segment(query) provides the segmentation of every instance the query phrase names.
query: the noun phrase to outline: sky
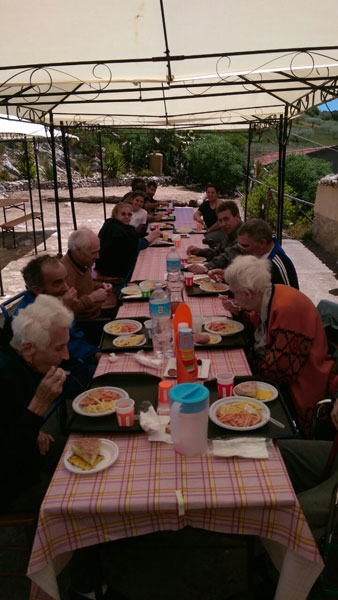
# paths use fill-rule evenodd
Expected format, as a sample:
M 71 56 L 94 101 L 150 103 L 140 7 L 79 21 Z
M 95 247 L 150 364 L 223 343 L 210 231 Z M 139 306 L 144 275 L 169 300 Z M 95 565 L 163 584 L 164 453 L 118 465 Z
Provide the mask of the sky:
M 318 107 L 320 111 L 334 110 L 338 110 L 338 99 L 336 99 L 331 101 L 330 101 L 326 104 L 319 105 Z M 329 108 L 326 106 L 329 105 Z

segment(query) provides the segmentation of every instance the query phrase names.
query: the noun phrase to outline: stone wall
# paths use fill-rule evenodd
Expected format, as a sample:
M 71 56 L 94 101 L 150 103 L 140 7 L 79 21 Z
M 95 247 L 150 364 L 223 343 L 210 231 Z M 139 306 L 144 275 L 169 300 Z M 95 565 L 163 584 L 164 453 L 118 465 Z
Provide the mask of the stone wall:
M 319 181 L 318 185 L 314 209 L 313 239 L 327 251 L 333 253 L 338 257 L 338 174 L 333 176 L 328 176 Z

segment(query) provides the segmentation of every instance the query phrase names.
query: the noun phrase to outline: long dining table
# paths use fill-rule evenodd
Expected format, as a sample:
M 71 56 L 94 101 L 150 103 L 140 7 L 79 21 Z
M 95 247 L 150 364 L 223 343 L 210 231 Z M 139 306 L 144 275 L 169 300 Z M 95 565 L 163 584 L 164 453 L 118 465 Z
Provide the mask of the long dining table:
M 280 573 L 275 600 L 304 600 L 323 568 L 323 563 L 293 489 L 277 446 L 272 446 L 268 459 L 216 458 L 211 455 L 186 457 L 176 453 L 172 445 L 148 441 L 146 434 L 129 434 L 119 435 L 103 434 L 105 438 L 115 441 L 119 447 L 119 457 L 113 465 L 105 470 L 94 474 L 77 475 L 66 470 L 61 458 L 42 504 L 28 571 L 32 582 L 31 600 L 60 599 L 56 577 L 69 560 L 74 550 L 113 540 L 190 526 L 223 533 L 260 536 Z M 198 357 L 211 359 L 209 378 L 214 377 L 218 371 L 231 371 L 238 375 L 250 375 L 250 369 L 243 349 L 212 349 L 198 351 Z M 168 247 L 150 247 L 139 254 L 131 280 L 162 279 Z M 99 361 L 95 376 L 116 372 L 148 372 L 162 376 L 162 370 L 150 369 L 138 363 L 132 354 L 120 354 L 117 362 L 111 362 L 107 353 Z M 220 299 L 215 297 L 187 297 L 184 292 L 184 299 L 196 315 L 211 316 L 224 314 Z M 118 313 L 119 318 L 148 316 L 147 302 L 130 301 L 123 304 Z M 193 208 L 175 208 L 176 227 L 188 228 L 193 226 Z M 192 234 L 190 238 L 181 238 L 182 251 L 190 244 L 201 245 L 202 235 Z M 71 434 L 65 450 L 79 434 Z

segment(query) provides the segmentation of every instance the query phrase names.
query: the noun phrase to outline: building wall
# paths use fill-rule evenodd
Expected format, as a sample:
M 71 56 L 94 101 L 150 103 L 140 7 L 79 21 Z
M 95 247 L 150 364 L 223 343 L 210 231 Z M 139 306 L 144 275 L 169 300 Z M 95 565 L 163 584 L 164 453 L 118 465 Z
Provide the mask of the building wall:
M 314 212 L 313 239 L 322 247 L 338 256 L 338 184 L 327 185 L 318 183 Z

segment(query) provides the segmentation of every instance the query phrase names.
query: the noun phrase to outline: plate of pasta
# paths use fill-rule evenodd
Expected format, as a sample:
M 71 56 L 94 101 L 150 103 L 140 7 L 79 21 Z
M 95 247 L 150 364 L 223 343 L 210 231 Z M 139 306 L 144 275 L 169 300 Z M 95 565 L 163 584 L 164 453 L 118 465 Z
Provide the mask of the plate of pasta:
M 130 319 L 119 319 L 121 320 L 112 321 L 105 324 L 103 328 L 106 333 L 113 335 L 119 336 L 125 334 L 134 334 L 142 329 L 142 324 L 138 321 Z
M 116 387 L 109 387 L 105 386 L 88 390 L 82 393 L 73 400 L 72 407 L 75 412 L 83 416 L 98 417 L 109 415 L 115 413 L 115 402 L 121 398 L 128 398 L 129 394 L 123 389 Z
M 233 335 L 238 333 L 244 329 L 244 325 L 240 322 L 225 318 L 219 318 L 215 317 L 209 320 L 204 323 L 204 329 L 208 332 L 214 334 L 218 334 L 222 336 L 226 336 Z
M 270 410 L 264 403 L 244 396 L 233 396 L 230 398 L 224 398 L 217 401 L 212 404 L 209 410 L 209 417 L 215 424 L 223 428 L 234 431 L 248 431 L 257 429 L 263 427 L 268 421 L 270 417 Z

